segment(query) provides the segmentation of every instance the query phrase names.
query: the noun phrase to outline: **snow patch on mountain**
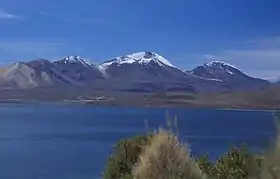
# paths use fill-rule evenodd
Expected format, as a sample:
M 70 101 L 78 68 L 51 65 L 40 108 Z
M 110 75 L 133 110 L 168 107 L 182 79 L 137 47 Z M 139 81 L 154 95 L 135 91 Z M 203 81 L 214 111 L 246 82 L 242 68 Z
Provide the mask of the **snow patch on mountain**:
M 221 61 L 214 61 L 210 62 L 206 64 L 204 64 L 204 67 L 216 68 L 218 67 L 222 70 L 226 72 L 231 75 L 234 75 L 234 72 L 230 71 L 233 69 L 240 71 L 238 68 L 228 63 Z
M 203 65 L 205 66 L 212 67 L 220 65 L 218 66 L 226 66 L 237 69 L 238 68 L 228 63 L 221 61 L 212 61 L 206 64 Z
M 186 72 L 184 73 L 190 74 L 194 77 L 197 78 L 209 81 L 215 81 L 220 82 L 224 82 L 224 81 L 220 79 L 210 78 L 203 78 L 205 77 L 195 75 L 192 71 L 190 72 Z
M 150 63 L 151 62 L 153 62 L 159 65 L 160 66 L 168 66 L 174 68 L 178 68 L 176 67 L 166 59 L 163 57 L 153 52 L 137 52 L 139 53 L 135 53 L 119 57 L 117 57 L 110 61 L 108 61 L 100 65 L 100 68 L 105 69 L 109 67 L 109 66 L 113 64 L 117 64 L 118 66 L 124 64 L 132 64 L 137 63 L 142 65 L 146 65 Z
M 87 67 L 95 65 L 89 61 L 82 58 L 78 56 L 68 56 L 62 59 L 62 60 L 65 64 L 72 63 L 79 63 Z
M 226 72 L 232 75 L 234 74 L 234 73 L 227 69 L 226 68 Z
M 102 75 L 106 78 L 108 78 L 108 76 L 106 72 L 106 68 L 101 65 L 97 66 L 97 68 Z

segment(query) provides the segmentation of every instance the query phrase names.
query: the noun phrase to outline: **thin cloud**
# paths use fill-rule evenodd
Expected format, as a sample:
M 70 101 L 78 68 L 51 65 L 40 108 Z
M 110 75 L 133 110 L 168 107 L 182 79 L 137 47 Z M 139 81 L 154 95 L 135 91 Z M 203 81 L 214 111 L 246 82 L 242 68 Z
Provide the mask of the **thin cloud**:
M 43 16 L 50 18 L 54 20 L 57 20 L 62 22 L 71 23 L 87 24 L 104 25 L 110 25 L 116 23 L 117 20 L 105 17 L 95 16 L 94 15 L 90 16 L 86 16 L 74 14 L 69 15 L 57 14 L 51 14 L 44 11 L 37 11 L 37 14 Z M 119 23 L 121 19 L 118 19 L 118 20 Z
M 14 14 L 12 14 L 4 10 L 0 9 L 0 20 L 11 20 L 18 19 L 22 19 L 22 18 Z
M 88 24 L 103 25 L 110 25 L 114 23 L 113 21 L 103 18 L 99 17 L 55 17 L 58 19 L 65 22 L 70 23 Z
M 37 54 L 44 53 L 50 53 L 58 51 L 58 50 L 64 46 L 65 46 L 65 43 L 60 41 L 9 41 L 3 42 L 4 41 L 0 42 L 0 50 L 3 51 L 9 52 L 24 53 L 39 53 Z
M 249 40 L 244 42 L 248 45 L 252 45 L 253 47 L 260 48 L 268 48 L 275 47 L 275 46 L 280 48 L 280 36 L 276 36 L 274 37 L 270 37 L 262 38 L 255 40 Z
M 101 25 L 109 24 L 111 23 L 107 20 L 101 18 L 93 17 L 79 17 L 81 18 L 72 19 L 73 22 L 86 23 L 100 24 Z

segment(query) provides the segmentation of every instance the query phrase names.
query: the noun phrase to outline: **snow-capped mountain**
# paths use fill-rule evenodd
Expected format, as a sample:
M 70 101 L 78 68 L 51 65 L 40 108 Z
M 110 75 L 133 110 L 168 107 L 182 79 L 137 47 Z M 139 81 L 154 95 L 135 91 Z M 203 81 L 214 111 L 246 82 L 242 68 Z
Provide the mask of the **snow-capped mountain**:
M 149 65 L 156 64 L 159 66 L 166 66 L 174 68 L 176 68 L 175 66 L 166 59 L 163 57 L 153 52 L 137 52 L 139 53 L 135 53 L 123 56 L 117 57 L 112 60 L 106 62 L 100 65 L 100 66 L 102 69 L 106 69 L 113 65 L 118 66 L 126 65 L 130 64 Z
M 196 76 L 185 72 L 180 69 L 163 57 L 153 52 L 140 52 L 113 58 L 112 60 L 105 62 L 99 66 L 101 70 L 103 69 L 108 79 L 115 88 L 119 88 L 137 91 L 187 91 L 191 92 L 203 90 L 205 84 L 209 85 L 213 85 L 219 83 L 218 80 L 215 81 Z
M 239 69 L 232 65 L 225 62 L 219 61 L 213 61 L 206 64 L 199 66 L 195 68 L 191 71 L 189 72 L 195 75 L 200 76 L 205 78 L 209 78 L 216 79 L 225 80 L 226 77 L 231 77 L 235 75 L 242 74 L 246 75 L 239 70 Z
M 187 75 L 182 71 L 176 67 L 163 57 L 153 52 L 138 52 L 140 53 L 135 53 L 118 57 L 117 57 L 100 65 L 99 64 L 99 68 L 104 70 L 106 74 L 109 78 L 114 78 L 123 77 L 130 78 L 130 80 L 136 80 L 134 81 L 140 80 L 144 81 L 147 80 L 151 80 L 154 78 L 166 80 L 174 77 L 179 78 Z
M 213 61 L 206 64 L 199 66 L 195 68 L 191 71 L 188 72 L 191 73 L 191 74 L 205 78 L 212 79 L 217 79 L 222 81 L 228 85 L 233 88 L 239 88 L 237 87 L 245 88 L 250 87 L 255 88 L 256 86 L 260 86 L 268 84 L 268 82 L 264 80 L 251 77 L 242 72 L 241 70 L 234 66 L 228 63 L 220 61 Z
M 83 82 L 81 83 L 89 82 L 87 83 L 93 82 L 96 78 L 100 79 L 104 78 L 103 74 L 100 70 L 98 66 L 93 63 L 78 56 L 69 56 L 54 62 L 53 63 L 58 70 L 64 75 L 80 83 Z
M 176 67 L 165 58 L 153 52 L 138 52 L 140 53 L 135 53 L 114 58 L 99 65 L 99 68 L 102 69 L 109 78 L 125 77 L 129 77 L 133 80 L 150 80 L 154 78 L 166 80 L 175 77 L 182 77 L 188 75 Z
M 251 77 L 245 74 L 239 69 L 227 63 L 219 61 L 214 61 L 197 67 L 191 71 L 183 71 L 174 65 L 164 57 L 154 52 L 139 52 L 114 58 L 99 65 L 93 63 L 78 56 L 68 56 L 53 62 L 43 59 L 35 60 L 28 62 L 18 62 L 11 67 L 6 69 L 1 69 L 0 78 L 0 87 L 30 88 L 53 87 L 65 87 L 69 88 L 78 86 L 84 89 L 94 89 L 114 91 L 156 92 L 169 91 L 174 91 L 193 92 L 197 93 L 201 92 L 230 91 L 240 89 L 249 89 L 247 88 L 258 89 L 269 84 L 267 81 Z

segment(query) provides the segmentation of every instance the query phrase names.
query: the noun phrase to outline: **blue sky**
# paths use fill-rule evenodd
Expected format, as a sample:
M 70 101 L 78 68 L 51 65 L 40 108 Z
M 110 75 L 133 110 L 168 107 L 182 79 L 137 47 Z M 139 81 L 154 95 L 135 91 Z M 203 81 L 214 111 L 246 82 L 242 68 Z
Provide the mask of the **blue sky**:
M 78 55 L 99 62 L 111 59 L 113 57 L 140 51 L 154 51 L 165 57 L 174 64 L 188 70 L 199 64 L 214 60 L 221 60 L 233 64 L 251 75 L 268 79 L 280 77 L 280 0 L 274 0 L 143 0 L 139 1 L 133 0 L 42 0 L 0 0 L 0 64 L 7 64 L 16 61 L 32 60 L 40 57 L 52 60 L 69 55 Z

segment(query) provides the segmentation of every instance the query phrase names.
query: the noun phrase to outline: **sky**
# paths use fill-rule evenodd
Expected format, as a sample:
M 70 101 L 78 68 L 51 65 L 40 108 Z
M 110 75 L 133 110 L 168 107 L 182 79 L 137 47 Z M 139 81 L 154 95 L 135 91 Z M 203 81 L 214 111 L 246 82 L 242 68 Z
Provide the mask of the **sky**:
M 4 65 L 19 61 L 26 61 L 41 58 L 52 60 L 58 59 L 69 55 L 78 55 L 98 63 L 103 62 L 117 56 L 143 51 L 151 51 L 162 55 L 175 65 L 187 70 L 191 69 L 198 65 L 215 60 L 224 61 L 236 66 L 248 74 L 257 77 L 272 80 L 280 78 L 280 0 L 274 0 L 140 0 L 58 0 L 0 0 L 0 65 Z

